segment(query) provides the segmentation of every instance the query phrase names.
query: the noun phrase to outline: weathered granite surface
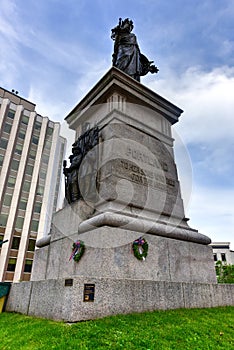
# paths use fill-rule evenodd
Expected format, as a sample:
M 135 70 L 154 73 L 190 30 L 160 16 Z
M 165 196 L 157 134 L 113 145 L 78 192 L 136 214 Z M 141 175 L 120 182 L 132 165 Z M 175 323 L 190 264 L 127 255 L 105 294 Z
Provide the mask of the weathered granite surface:
M 214 283 L 216 282 L 214 267 L 212 250 L 210 246 L 169 238 L 151 234 L 143 234 L 149 245 L 148 255 L 145 261 L 140 261 L 135 258 L 132 252 L 132 242 L 141 236 L 141 233 L 122 228 L 104 226 L 81 234 L 69 232 L 66 236 L 55 239 L 51 239 L 50 245 L 40 249 L 36 253 L 36 257 L 32 276 L 32 280 L 51 279 L 79 276 L 111 278 L 113 276 L 120 278 L 149 280 L 160 281 Z M 77 263 L 69 259 L 72 249 L 72 243 L 78 239 L 84 240 L 86 248 L 81 260 Z
M 6 308 L 7 311 L 14 311 L 34 316 L 69 322 L 73 322 L 98 318 L 111 315 L 124 314 L 135 312 L 151 311 L 159 309 L 194 308 L 213 307 L 230 305 L 234 306 L 234 285 L 216 284 L 205 284 L 176 282 L 154 281 L 136 279 L 98 278 L 80 277 L 73 278 L 73 286 L 65 286 L 65 278 L 55 279 L 40 281 L 23 282 L 12 285 Z M 95 293 L 93 302 L 84 302 L 84 283 L 95 284 Z

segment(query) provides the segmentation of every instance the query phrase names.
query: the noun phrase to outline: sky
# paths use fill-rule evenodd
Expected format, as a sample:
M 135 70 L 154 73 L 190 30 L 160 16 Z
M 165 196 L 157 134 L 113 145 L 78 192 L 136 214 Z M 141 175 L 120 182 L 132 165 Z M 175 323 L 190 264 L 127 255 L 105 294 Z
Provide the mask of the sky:
M 0 86 L 6 89 L 19 91 L 19 95 L 36 103 L 36 112 L 55 121 L 61 122 L 63 131 L 67 128 L 64 118 L 73 108 L 110 68 L 113 45 L 110 35 L 111 28 L 117 26 L 119 17 L 133 19 L 134 29 L 141 51 L 161 69 L 157 75 L 146 75 L 140 82 L 184 110 L 179 121 L 173 128 L 175 140 L 175 154 L 185 207 L 186 217 L 190 218 L 190 226 L 209 236 L 213 242 L 231 242 L 231 247 L 234 251 L 234 15 L 234 0 L 176 0 L 172 1 L 160 0 L 62 0 L 0 0 Z

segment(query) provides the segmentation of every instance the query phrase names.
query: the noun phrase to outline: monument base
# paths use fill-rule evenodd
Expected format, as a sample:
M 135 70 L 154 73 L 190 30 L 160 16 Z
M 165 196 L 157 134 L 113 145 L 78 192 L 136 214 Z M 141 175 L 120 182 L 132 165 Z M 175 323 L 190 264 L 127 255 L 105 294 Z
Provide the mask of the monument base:
M 182 308 L 201 308 L 234 305 L 234 285 L 222 284 L 208 284 L 154 281 L 134 279 L 92 278 L 81 276 L 67 279 L 63 278 L 39 281 L 23 282 L 13 284 L 11 290 L 8 300 L 6 311 L 13 311 L 33 316 L 68 322 L 74 322 L 101 318 L 106 316 L 136 312 Z
M 112 278 L 114 275 L 116 279 L 144 280 L 197 283 L 216 283 L 216 278 L 214 266 L 212 248 L 206 244 L 206 237 L 189 227 L 186 222 L 173 226 L 170 218 L 166 221 L 155 222 L 138 217 L 131 217 L 109 212 L 102 213 L 92 216 L 91 211 L 84 202 L 80 201 L 66 207 L 54 215 L 53 220 L 51 236 L 45 237 L 36 244 L 42 247 L 36 250 L 31 280 L 36 281 L 71 277 Z M 145 261 L 139 260 L 133 254 L 132 245 L 135 240 L 143 236 L 148 244 L 148 253 Z M 85 252 L 81 259 L 78 263 L 70 259 L 73 243 L 78 240 L 82 240 L 85 244 Z

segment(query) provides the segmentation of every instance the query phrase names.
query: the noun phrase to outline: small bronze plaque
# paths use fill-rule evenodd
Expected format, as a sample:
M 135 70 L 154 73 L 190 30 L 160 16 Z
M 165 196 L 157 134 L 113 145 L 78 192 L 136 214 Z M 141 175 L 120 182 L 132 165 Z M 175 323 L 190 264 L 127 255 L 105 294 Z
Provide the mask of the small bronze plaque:
M 86 302 L 92 302 L 94 301 L 95 289 L 95 284 L 84 284 L 84 294 L 83 301 Z
M 73 279 L 65 279 L 65 286 L 73 286 Z

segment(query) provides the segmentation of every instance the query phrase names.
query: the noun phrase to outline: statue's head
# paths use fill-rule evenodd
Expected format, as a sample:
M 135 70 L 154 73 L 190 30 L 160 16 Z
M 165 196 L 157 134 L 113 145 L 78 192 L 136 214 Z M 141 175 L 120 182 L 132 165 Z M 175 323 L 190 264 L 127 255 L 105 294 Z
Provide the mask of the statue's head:
M 118 26 L 117 26 L 111 30 L 111 37 L 114 41 L 116 37 L 116 36 L 121 34 L 122 33 L 130 33 L 133 29 L 134 28 L 133 21 L 128 18 L 127 18 L 123 20 L 121 19 L 123 18 L 119 18 L 119 22 Z
M 122 21 L 121 19 L 119 19 L 123 22 L 121 24 L 121 28 L 120 26 L 121 31 L 127 31 L 131 32 L 132 31 L 134 27 L 133 22 L 132 20 L 129 20 L 129 18 L 126 18 L 126 19 Z

